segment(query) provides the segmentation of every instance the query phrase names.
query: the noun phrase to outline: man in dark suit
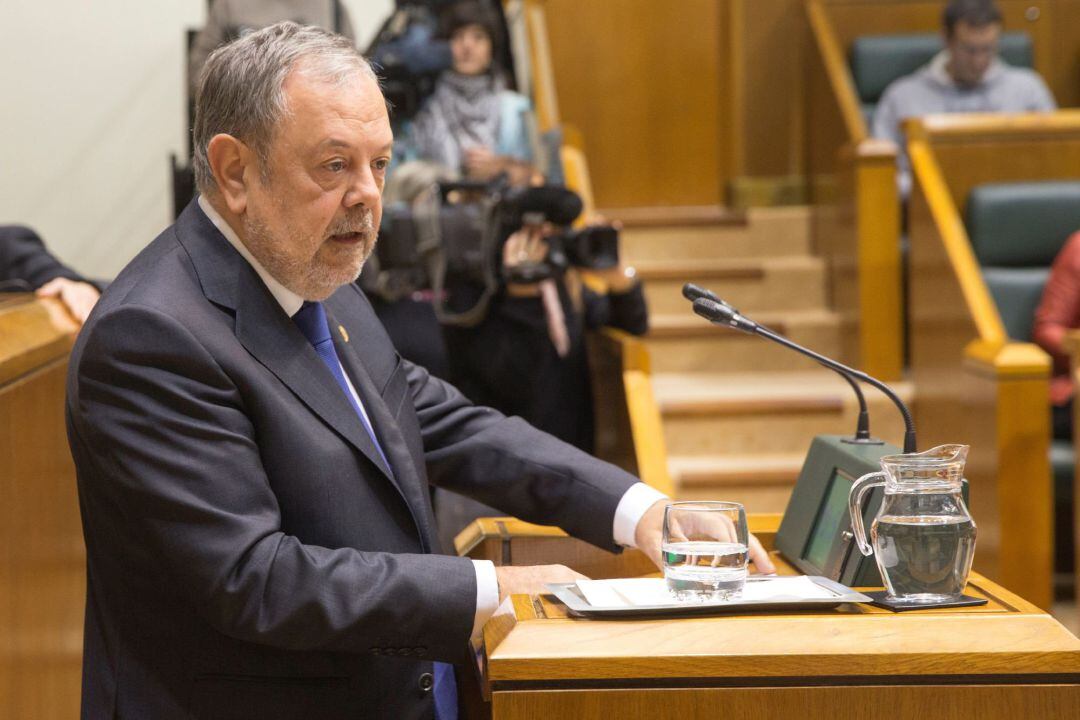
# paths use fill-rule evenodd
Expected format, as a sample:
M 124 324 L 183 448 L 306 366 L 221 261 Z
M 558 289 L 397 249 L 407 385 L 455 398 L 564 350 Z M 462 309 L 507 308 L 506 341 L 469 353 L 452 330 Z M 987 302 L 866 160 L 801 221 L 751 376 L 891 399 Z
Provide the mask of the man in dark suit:
M 0 226 L 0 289 L 17 290 L 31 290 L 41 297 L 58 297 L 80 325 L 85 321 L 99 296 L 99 289 L 62 263 L 49 253 L 39 235 L 28 227 L 16 225 Z
M 238 40 L 210 56 L 197 100 L 195 172 L 201 195 L 116 278 L 93 313 L 73 350 L 68 389 L 68 431 L 77 470 L 88 562 L 82 716 L 89 718 L 388 718 L 457 717 L 452 666 L 503 596 L 576 576 L 564 567 L 506 568 L 439 554 L 429 497 L 429 481 L 536 522 L 555 525 L 604 548 L 636 544 L 658 561 L 663 498 L 634 478 L 516 420 L 469 403 L 454 389 L 398 356 L 360 290 L 352 282 L 372 248 L 381 213 L 380 196 L 392 142 L 386 108 L 372 71 L 345 39 L 284 22 Z

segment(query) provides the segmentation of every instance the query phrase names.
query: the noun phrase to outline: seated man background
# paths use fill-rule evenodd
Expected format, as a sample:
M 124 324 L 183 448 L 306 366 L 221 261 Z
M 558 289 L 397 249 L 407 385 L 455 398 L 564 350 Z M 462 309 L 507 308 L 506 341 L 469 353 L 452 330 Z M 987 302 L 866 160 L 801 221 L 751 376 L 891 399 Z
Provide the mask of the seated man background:
M 31 290 L 43 297 L 58 297 L 80 324 L 84 323 L 99 296 L 99 289 L 62 263 L 49 253 L 40 237 L 31 229 L 24 225 L 0 226 L 0 290 Z
M 998 55 L 998 43 L 1002 29 L 1002 14 L 992 0 L 950 0 L 943 13 L 944 48 L 930 63 L 914 73 L 893 82 L 885 91 L 875 111 L 871 130 L 872 136 L 894 140 L 900 149 L 898 181 L 903 197 L 910 193 L 910 170 L 901 126 L 904 119 L 938 113 L 1053 111 L 1056 107 L 1055 100 L 1041 77 L 1031 70 L 1009 66 Z
M 1068 330 L 1080 327 L 1080 231 L 1071 236 L 1055 259 L 1036 314 L 1032 339 L 1052 356 L 1053 362 L 1053 374 L 1050 386 L 1054 438 L 1072 440 L 1072 403 L 1075 390 L 1070 373 L 1069 356 L 1063 346 L 1063 341 Z

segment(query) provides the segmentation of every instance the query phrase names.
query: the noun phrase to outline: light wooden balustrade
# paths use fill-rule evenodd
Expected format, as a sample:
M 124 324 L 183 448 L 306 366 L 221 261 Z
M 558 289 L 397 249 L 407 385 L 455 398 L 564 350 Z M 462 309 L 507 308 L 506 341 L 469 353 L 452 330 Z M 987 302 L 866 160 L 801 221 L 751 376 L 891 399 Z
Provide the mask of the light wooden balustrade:
M 1080 499 L 1080 453 L 1077 453 L 1074 466 L 1072 494 L 1073 502 L 1073 510 L 1072 519 L 1074 558 L 1080 556 Z M 1072 330 L 1067 332 L 1063 344 L 1070 357 L 1070 372 L 1073 379 L 1074 387 L 1080 387 L 1078 383 L 1080 379 L 1080 330 Z M 1073 401 L 1073 446 L 1077 447 L 1078 432 L 1080 432 L 1080 402 Z M 1080 605 L 1080 561 L 1074 560 L 1074 596 Z
M 910 121 L 906 128 L 915 183 L 910 209 L 911 271 L 910 277 L 911 361 L 916 398 L 915 415 L 923 448 L 943 442 L 963 442 L 972 446 L 968 467 L 973 514 L 980 527 L 975 567 L 1045 608 L 1052 600 L 1053 540 L 1053 490 L 1048 457 L 1050 435 L 1048 411 L 1049 356 L 1034 344 L 1010 340 L 981 274 L 962 219 L 962 210 L 971 188 L 984 183 L 1076 178 L 1080 167 L 1080 111 L 1065 111 L 1050 115 L 992 116 L 936 116 Z
M 827 260 L 834 308 L 840 313 L 843 325 L 844 360 L 883 380 L 900 380 L 903 369 L 902 287 L 900 245 L 900 202 L 895 181 L 896 147 L 891 141 L 870 139 L 846 58 L 846 47 L 834 30 L 829 5 L 819 0 L 807 0 L 805 7 L 812 33 L 806 107 L 808 142 L 807 168 L 812 206 L 812 232 L 815 250 Z
M 667 466 L 667 456 L 659 409 L 654 396 L 651 383 L 648 350 L 641 340 L 620 330 L 605 328 L 589 335 L 588 342 L 590 373 L 593 392 L 596 433 L 596 456 L 613 463 L 637 475 L 644 482 L 669 495 L 674 495 L 674 485 Z

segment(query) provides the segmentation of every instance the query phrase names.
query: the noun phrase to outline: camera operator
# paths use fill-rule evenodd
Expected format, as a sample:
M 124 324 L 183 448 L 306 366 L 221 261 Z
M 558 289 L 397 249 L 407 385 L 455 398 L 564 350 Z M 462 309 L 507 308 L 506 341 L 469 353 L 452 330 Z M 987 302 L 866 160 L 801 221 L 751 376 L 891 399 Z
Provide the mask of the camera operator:
M 493 299 L 483 320 L 473 327 L 443 325 L 452 382 L 473 402 L 488 405 L 506 414 L 520 416 L 533 425 L 590 453 L 593 447 L 593 410 L 585 343 L 585 331 L 610 326 L 639 336 L 648 330 L 646 301 L 632 269 L 619 262 L 606 269 L 571 268 L 562 275 L 532 283 L 506 282 Z M 552 226 L 526 225 L 506 239 L 502 255 L 504 276 L 514 277 L 514 269 L 542 263 L 550 251 L 548 239 L 553 232 Z M 467 498 L 437 490 L 436 511 L 442 540 L 451 548 L 454 535 L 476 517 L 500 513 Z M 590 289 L 591 284 L 605 288 L 601 291 Z M 463 289 L 454 287 L 451 294 L 460 294 Z

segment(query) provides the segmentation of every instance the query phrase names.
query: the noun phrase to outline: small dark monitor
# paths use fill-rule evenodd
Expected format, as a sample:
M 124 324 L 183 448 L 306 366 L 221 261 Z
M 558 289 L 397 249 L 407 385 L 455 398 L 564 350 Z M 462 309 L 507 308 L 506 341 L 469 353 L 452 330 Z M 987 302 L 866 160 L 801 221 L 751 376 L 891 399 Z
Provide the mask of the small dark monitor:
M 809 575 L 821 575 L 850 586 L 865 587 L 882 585 L 873 557 L 863 557 L 854 543 L 848 509 L 848 498 L 854 482 L 864 474 L 880 470 L 879 460 L 882 456 L 901 453 L 900 448 L 887 444 L 855 444 L 844 442 L 845 436 L 822 435 L 814 438 L 776 536 L 776 548 L 801 571 Z M 881 489 L 876 487 L 863 507 L 865 525 L 868 529 L 881 503 Z
M 850 491 L 855 479 L 841 468 L 836 468 L 826 487 L 825 493 L 802 556 L 815 567 L 824 568 L 832 550 L 835 531 L 846 521 L 844 517 L 848 512 L 848 502 Z

